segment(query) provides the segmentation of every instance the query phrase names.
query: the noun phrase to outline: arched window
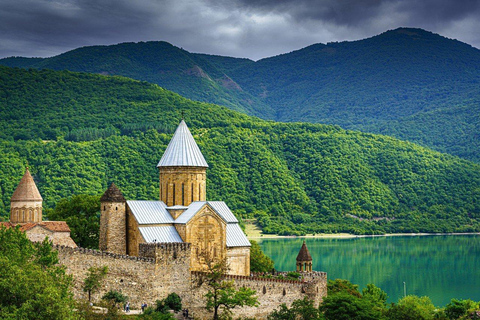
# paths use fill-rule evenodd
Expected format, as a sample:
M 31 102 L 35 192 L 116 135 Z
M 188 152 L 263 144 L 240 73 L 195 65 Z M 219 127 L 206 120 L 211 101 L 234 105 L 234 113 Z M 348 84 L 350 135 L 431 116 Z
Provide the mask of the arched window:
M 194 185 L 192 182 L 191 187 L 191 202 L 195 201 L 194 200 Z
M 165 203 L 168 207 L 168 184 L 167 184 L 165 192 L 166 192 L 165 199 Z
M 173 184 L 173 201 L 172 205 L 175 205 L 176 201 L 176 196 L 175 198 L 176 194 L 176 186 L 177 185 Z
M 182 182 L 182 205 L 185 205 L 185 198 L 184 195 L 185 197 L 184 193 L 185 189 L 184 191 L 184 185 Z

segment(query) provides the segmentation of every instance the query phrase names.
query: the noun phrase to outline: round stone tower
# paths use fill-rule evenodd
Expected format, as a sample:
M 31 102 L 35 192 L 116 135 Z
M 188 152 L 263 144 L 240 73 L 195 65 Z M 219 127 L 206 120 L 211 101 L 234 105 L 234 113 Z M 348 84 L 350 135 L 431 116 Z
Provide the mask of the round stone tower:
M 312 258 L 306 245 L 306 242 L 304 241 L 302 246 L 296 259 L 296 262 L 297 272 L 312 272 Z
M 186 124 L 183 118 L 174 134 L 174 135 L 157 166 L 160 173 L 160 201 L 163 201 L 168 207 L 179 206 L 188 206 L 195 201 L 205 201 L 206 197 L 206 171 L 208 165 Z
M 100 232 L 99 237 L 99 250 L 120 254 L 126 254 L 126 200 L 121 192 L 113 182 L 100 199 L 101 203 Z
M 25 173 L 13 194 L 11 199 L 10 220 L 11 223 L 21 223 L 42 222 L 42 206 L 43 200 L 31 175 L 27 166 Z

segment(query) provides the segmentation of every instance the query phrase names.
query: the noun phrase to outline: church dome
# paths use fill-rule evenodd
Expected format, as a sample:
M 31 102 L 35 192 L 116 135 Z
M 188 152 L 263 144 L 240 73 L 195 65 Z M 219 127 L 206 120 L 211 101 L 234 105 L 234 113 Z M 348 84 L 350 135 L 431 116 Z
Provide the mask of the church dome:
M 43 201 L 39 191 L 30 173 L 28 168 L 27 168 L 24 175 L 21 180 L 17 187 L 12 196 L 11 201 Z
M 176 130 L 160 161 L 156 167 L 175 167 L 179 166 L 196 167 L 209 167 L 204 157 L 195 141 L 184 120 L 182 120 Z

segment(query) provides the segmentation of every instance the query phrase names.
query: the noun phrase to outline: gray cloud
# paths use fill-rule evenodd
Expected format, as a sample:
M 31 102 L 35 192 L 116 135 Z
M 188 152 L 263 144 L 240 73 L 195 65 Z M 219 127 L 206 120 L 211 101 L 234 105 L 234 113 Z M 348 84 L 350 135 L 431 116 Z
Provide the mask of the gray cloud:
M 295 50 L 314 43 L 360 39 L 402 26 L 423 28 L 480 47 L 480 0 L 422 0 L 207 0 L 34 0 L 3 0 L 0 12 L 0 57 L 16 55 L 27 56 L 52 56 L 82 46 L 135 41 L 164 40 L 190 51 L 257 59 Z

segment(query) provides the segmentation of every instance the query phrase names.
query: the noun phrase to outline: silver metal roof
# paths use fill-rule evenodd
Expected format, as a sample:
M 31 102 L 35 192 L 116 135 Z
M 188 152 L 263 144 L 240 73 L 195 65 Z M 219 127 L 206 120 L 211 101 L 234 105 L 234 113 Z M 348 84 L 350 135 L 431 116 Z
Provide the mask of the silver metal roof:
M 175 243 L 183 243 L 181 238 L 174 226 L 155 226 L 153 227 L 139 227 L 139 231 L 147 243 L 157 242 L 170 243 L 174 242 Z
M 232 212 L 228 207 L 225 202 L 221 201 L 198 201 L 196 202 L 192 202 L 186 211 L 183 212 L 175 221 L 175 223 L 184 224 L 191 220 L 201 208 L 206 204 L 207 204 L 227 223 L 238 223 L 237 219 Z
M 139 225 L 146 224 L 161 224 L 174 223 L 174 219 L 172 217 L 166 209 L 166 205 L 161 201 L 142 201 L 128 200 L 127 202 L 128 206 L 135 217 Z
M 182 166 L 205 167 L 209 167 L 204 157 L 189 130 L 184 120 L 182 120 L 176 130 L 160 161 L 156 167 L 173 166 Z
M 237 219 L 224 201 L 208 201 L 208 203 L 224 220 L 228 223 L 238 223 Z
M 239 225 L 240 224 L 234 223 L 229 223 L 231 224 L 227 224 L 226 235 L 226 243 L 227 247 L 250 247 L 251 245 L 249 241 Z
M 194 217 L 195 215 L 207 202 L 203 201 L 196 201 L 198 202 L 193 202 L 189 205 L 187 210 L 182 213 L 175 221 L 175 223 L 184 224 L 191 220 L 190 219 Z

